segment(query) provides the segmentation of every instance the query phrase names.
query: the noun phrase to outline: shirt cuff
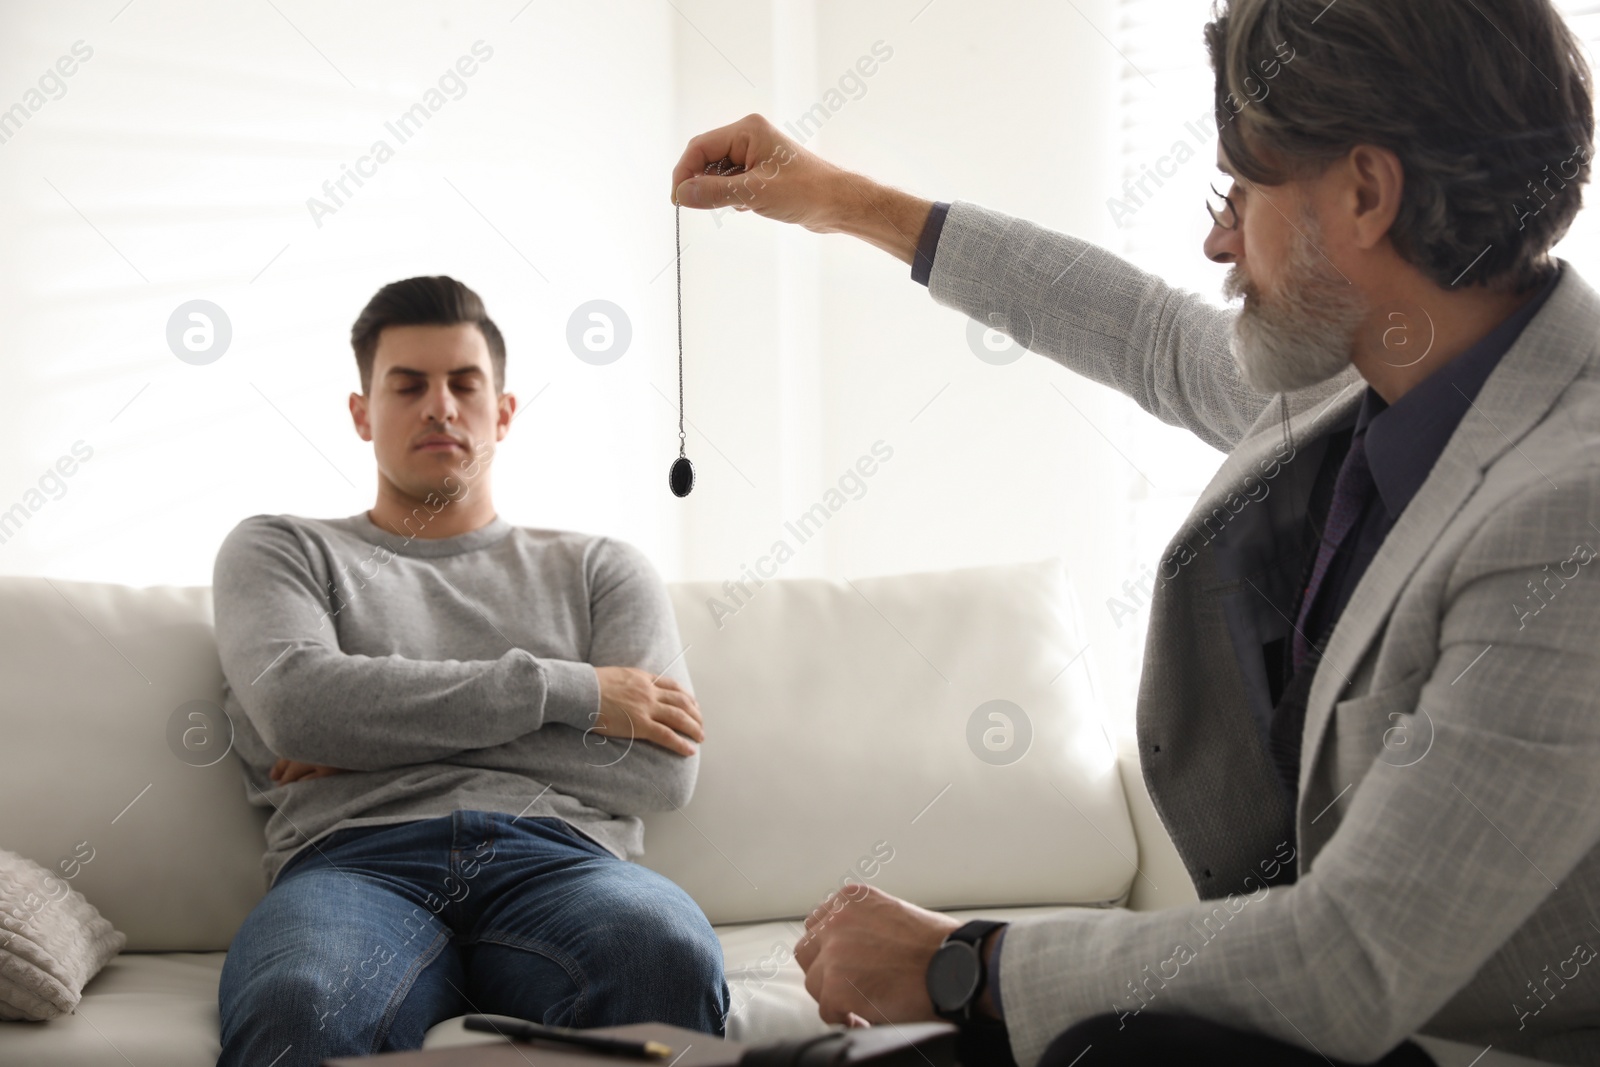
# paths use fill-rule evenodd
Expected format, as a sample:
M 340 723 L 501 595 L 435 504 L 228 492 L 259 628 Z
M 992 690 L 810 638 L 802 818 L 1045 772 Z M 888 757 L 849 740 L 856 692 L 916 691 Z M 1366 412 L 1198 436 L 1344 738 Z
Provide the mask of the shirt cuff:
M 590 663 L 552 659 L 539 659 L 546 682 L 543 722 L 560 722 L 585 731 L 595 725 L 600 703 L 599 681 L 594 667 Z
M 946 202 L 935 202 L 921 233 L 912 266 L 912 279 L 919 284 L 928 285 L 938 244 L 950 203 Z
M 1001 927 L 996 935 L 988 958 L 985 962 L 986 968 L 985 973 L 990 986 L 994 1008 L 1001 1021 L 1005 1020 L 1001 995 L 999 963 L 1004 939 L 1010 926 L 1006 925 Z

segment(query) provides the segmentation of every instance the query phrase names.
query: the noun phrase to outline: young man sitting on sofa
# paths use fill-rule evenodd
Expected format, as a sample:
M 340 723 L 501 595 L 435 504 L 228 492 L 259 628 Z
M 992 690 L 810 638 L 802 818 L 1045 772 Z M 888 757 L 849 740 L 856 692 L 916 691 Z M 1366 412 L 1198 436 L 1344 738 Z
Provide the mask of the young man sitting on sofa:
M 325 1057 L 419 1047 L 430 1025 L 471 1011 L 580 1027 L 658 1020 L 721 1035 L 729 1003 L 719 944 L 704 914 L 678 885 L 629 860 L 643 851 L 641 813 L 686 804 L 695 781 L 703 732 L 666 589 L 642 552 L 613 538 L 510 525 L 492 506 L 489 467 L 517 409 L 504 387 L 505 342 L 476 293 L 449 277 L 417 277 L 382 287 L 351 328 L 363 392 L 348 400 L 357 433 L 374 444 L 379 490 L 372 510 L 331 520 L 261 514 L 243 520 L 222 543 L 214 567 L 215 631 L 250 802 L 271 807 L 264 864 L 269 890 L 232 941 L 220 981 L 222 1064 L 319 1065 Z

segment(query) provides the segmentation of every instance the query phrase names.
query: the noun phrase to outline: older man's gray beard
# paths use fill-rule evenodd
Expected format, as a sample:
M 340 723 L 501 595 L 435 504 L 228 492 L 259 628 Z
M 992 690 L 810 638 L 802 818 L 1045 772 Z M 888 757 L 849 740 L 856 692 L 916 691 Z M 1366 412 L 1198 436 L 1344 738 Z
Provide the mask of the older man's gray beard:
M 1349 366 L 1356 338 L 1370 311 L 1363 294 L 1331 266 L 1315 248 L 1315 233 L 1295 239 L 1278 292 L 1270 303 L 1262 301 L 1255 286 L 1247 281 L 1237 264 L 1229 271 L 1222 288 L 1228 300 L 1250 297 L 1233 324 L 1229 345 L 1246 384 L 1258 392 L 1269 394 L 1289 392 L 1327 381 Z

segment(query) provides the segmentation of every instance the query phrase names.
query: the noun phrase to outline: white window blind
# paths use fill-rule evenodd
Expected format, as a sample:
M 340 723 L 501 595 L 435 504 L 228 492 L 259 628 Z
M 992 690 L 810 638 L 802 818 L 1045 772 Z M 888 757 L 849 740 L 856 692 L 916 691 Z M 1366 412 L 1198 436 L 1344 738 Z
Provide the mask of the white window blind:
M 1554 249 L 1554 254 L 1572 263 L 1592 285 L 1600 281 L 1600 215 L 1590 209 L 1580 213 L 1568 234 Z M 1557 5 L 1584 43 L 1587 58 L 1593 70 L 1596 65 L 1596 55 L 1600 50 L 1600 0 L 1558 0 Z M 1586 191 L 1585 205 L 1592 203 L 1595 195 L 1593 184 Z
M 1131 195 L 1120 196 L 1121 208 L 1108 204 L 1107 211 L 1118 223 L 1122 254 L 1173 283 L 1216 298 L 1225 269 L 1204 260 L 1199 248 L 1211 224 L 1202 207 L 1208 184 L 1221 178 L 1214 166 L 1217 133 L 1210 119 L 1214 80 L 1201 33 L 1211 16 L 1212 0 L 1121 0 L 1115 42 L 1124 59 L 1120 90 L 1122 114 L 1122 178 L 1131 185 Z M 1592 278 L 1600 278 L 1600 222 L 1586 212 L 1555 252 Z M 1600 0 L 1556 0 L 1556 5 L 1585 44 L 1592 65 L 1600 38 Z M 1486 21 L 1484 33 L 1494 32 Z
M 1104 207 L 1119 239 L 1110 247 L 1138 266 L 1221 304 L 1220 287 L 1226 269 L 1206 260 L 1200 248 L 1210 224 L 1204 206 L 1208 183 L 1215 179 L 1215 125 L 1211 118 L 1211 77 L 1201 31 L 1210 14 L 1211 0 L 1124 0 L 1118 5 L 1116 25 L 1106 31 L 1124 60 L 1115 96 L 1121 113 L 1121 161 L 1118 188 Z M 1167 544 L 1224 457 L 1185 430 L 1163 424 L 1128 400 L 1120 405 L 1121 422 L 1112 432 L 1138 470 L 1128 479 L 1121 523 L 1129 533 L 1122 577 L 1110 584 L 1104 603 L 1087 602 L 1086 610 L 1108 612 L 1118 640 L 1102 664 L 1126 693 L 1136 693 L 1148 618 L 1148 594 Z

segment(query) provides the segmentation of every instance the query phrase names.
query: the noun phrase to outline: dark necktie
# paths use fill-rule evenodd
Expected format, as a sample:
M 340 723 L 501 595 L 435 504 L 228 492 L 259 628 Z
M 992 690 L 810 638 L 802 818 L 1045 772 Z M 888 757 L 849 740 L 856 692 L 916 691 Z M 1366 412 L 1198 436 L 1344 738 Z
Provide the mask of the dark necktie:
M 1304 594 L 1293 638 L 1292 653 L 1293 668 L 1297 674 L 1310 657 L 1312 649 L 1307 630 L 1312 610 L 1334 556 L 1355 527 L 1372 492 L 1374 484 L 1364 448 L 1365 427 L 1354 436 L 1337 477 L 1313 571 Z

